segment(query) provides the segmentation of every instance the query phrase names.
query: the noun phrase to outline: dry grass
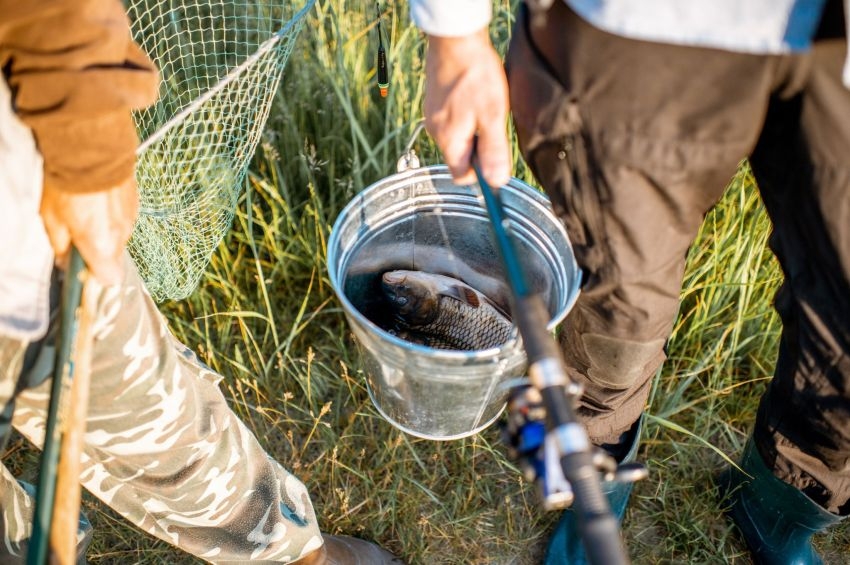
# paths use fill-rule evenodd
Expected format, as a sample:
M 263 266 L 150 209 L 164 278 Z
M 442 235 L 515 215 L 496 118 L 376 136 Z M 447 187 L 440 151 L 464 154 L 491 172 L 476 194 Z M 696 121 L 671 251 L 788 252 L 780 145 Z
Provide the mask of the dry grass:
M 556 515 L 543 512 L 533 491 L 506 457 L 495 428 L 466 440 L 438 443 L 408 437 L 382 420 L 369 402 L 356 350 L 330 286 L 325 265 L 326 243 L 334 217 L 356 192 L 389 173 L 421 114 L 423 41 L 407 20 L 403 3 L 395 3 L 385 16 L 384 27 L 390 38 L 391 96 L 380 100 L 374 81 L 374 3 L 321 0 L 293 53 L 232 231 L 220 247 L 201 286 L 189 300 L 164 306 L 175 333 L 225 376 L 223 387 L 235 411 L 248 423 L 271 454 L 308 484 L 324 530 L 378 541 L 413 564 L 537 563 Z M 650 468 L 650 478 L 637 486 L 624 529 L 634 563 L 750 563 L 742 545 L 721 514 L 710 478 L 740 450 L 753 421 L 758 399 L 772 371 L 780 326 L 770 302 L 781 276 L 765 245 L 769 226 L 745 165 L 707 220 L 691 254 L 670 355 L 657 380 L 648 410 L 650 415 L 640 456 Z M 90 499 L 86 505 L 97 531 L 89 558 L 92 563 L 191 563 L 196 561 L 139 532 Z M 850 529 L 846 525 L 817 540 L 829 563 L 850 563 Z M 494 36 L 502 49 L 509 35 L 510 6 L 505 2 L 497 9 Z M 425 163 L 439 162 L 434 147 L 425 138 L 416 146 Z M 527 177 L 526 168 L 518 162 L 516 176 Z

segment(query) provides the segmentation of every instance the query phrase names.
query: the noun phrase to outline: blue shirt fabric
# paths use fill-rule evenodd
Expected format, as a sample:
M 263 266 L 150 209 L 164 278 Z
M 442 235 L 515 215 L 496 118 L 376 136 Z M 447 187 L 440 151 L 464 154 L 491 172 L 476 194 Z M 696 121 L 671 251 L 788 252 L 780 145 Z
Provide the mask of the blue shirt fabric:
M 566 0 L 572 9 L 588 22 L 605 31 L 632 38 L 679 44 L 696 45 L 753 53 L 779 53 L 804 50 L 810 47 L 826 0 Z
M 776 54 L 803 51 L 810 47 L 826 0 L 563 0 L 580 16 L 594 26 L 607 32 L 634 39 L 721 49 L 738 52 L 765 54 Z M 443 36 L 462 36 L 478 31 L 489 21 L 492 9 L 490 0 L 410 0 L 411 16 L 418 27 L 430 35 Z M 845 84 L 850 85 L 850 60 L 845 65 L 843 76 Z M 844 0 L 845 14 L 850 15 L 850 0 Z

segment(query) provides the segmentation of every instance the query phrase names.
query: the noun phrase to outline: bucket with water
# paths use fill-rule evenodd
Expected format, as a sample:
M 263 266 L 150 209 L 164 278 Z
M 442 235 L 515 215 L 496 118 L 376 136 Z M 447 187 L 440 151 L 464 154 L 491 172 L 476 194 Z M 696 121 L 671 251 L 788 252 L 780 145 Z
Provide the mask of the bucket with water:
M 439 440 L 455 439 L 475 434 L 494 422 L 504 408 L 510 385 L 523 376 L 527 362 L 519 339 L 511 339 L 502 346 L 482 351 L 455 351 L 430 348 L 401 339 L 386 329 L 381 317 L 389 314 L 380 286 L 383 272 L 399 269 L 421 271 L 449 276 L 467 283 L 509 312 L 509 293 L 488 218 L 476 187 L 454 185 L 447 167 L 440 165 L 407 170 L 370 185 L 349 202 L 336 220 L 328 244 L 328 264 L 330 279 L 361 352 L 370 396 L 378 412 L 394 426 L 417 437 Z M 514 177 L 500 192 L 505 212 L 530 288 L 541 294 L 551 316 L 549 330 L 562 321 L 579 293 L 580 273 L 564 228 L 552 211 L 546 196 Z

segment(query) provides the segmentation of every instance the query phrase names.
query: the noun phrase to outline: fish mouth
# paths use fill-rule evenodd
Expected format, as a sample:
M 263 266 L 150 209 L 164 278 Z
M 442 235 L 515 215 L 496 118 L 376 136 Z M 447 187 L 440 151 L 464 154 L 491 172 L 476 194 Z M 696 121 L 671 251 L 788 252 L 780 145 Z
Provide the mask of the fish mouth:
M 402 286 L 406 279 L 406 275 L 396 273 L 387 272 L 382 275 L 381 286 L 385 297 L 389 302 L 393 304 L 398 308 L 404 307 L 409 301 L 408 297 L 401 292 Z
M 382 278 L 383 283 L 390 285 L 397 285 L 402 284 L 407 280 L 407 275 L 395 272 L 388 271 L 388 272 L 383 273 Z

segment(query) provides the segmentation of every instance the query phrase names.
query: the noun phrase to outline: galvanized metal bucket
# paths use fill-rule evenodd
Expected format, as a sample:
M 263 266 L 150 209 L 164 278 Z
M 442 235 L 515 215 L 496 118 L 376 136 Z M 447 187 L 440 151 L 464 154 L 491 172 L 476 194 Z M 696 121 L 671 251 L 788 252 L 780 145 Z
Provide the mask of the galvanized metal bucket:
M 485 351 L 451 351 L 432 349 L 400 339 L 381 328 L 380 317 L 387 314 L 380 287 L 381 273 L 396 269 L 418 270 L 456 277 L 480 291 L 509 311 L 509 294 L 485 209 L 479 200 L 477 188 L 454 185 L 447 167 L 441 165 L 412 169 L 381 180 L 363 190 L 342 211 L 334 224 L 328 244 L 328 265 L 331 282 L 362 353 L 370 397 L 380 414 L 394 426 L 417 437 L 438 440 L 456 439 L 474 434 L 489 426 L 503 410 L 510 383 L 523 376 L 527 359 L 518 339 Z M 562 321 L 579 293 L 580 274 L 566 233 L 543 194 L 515 178 L 499 190 L 530 287 L 541 293 L 551 315 L 549 330 Z

